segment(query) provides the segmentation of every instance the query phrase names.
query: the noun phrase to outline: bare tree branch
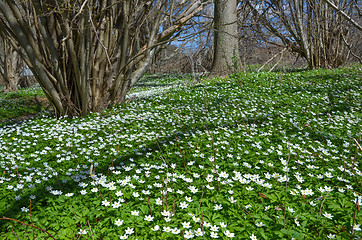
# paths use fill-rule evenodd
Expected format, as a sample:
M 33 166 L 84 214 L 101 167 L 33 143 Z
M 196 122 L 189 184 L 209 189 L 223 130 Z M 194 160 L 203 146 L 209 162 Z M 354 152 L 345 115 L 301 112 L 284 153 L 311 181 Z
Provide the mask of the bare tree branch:
M 353 19 L 349 16 L 337 6 L 332 2 L 329 0 L 322 0 L 324 1 L 335 10 L 336 10 L 336 12 L 342 16 L 347 20 L 354 26 L 360 30 L 362 31 L 362 26 L 359 24 Z

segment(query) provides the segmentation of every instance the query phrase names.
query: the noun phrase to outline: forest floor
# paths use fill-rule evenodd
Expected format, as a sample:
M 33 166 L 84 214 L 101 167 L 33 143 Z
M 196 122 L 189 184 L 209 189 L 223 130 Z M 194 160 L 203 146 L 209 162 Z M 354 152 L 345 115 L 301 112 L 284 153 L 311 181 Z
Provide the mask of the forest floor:
M 361 166 L 362 148 L 362 66 L 330 70 L 260 73 L 237 73 L 225 79 L 204 79 L 195 83 L 190 76 L 169 75 L 161 76 L 146 76 L 129 94 L 126 102 L 100 113 L 93 113 L 85 117 L 54 119 L 38 86 L 9 94 L 0 94 L 0 239 L 244 239 L 361 239 L 362 171 Z

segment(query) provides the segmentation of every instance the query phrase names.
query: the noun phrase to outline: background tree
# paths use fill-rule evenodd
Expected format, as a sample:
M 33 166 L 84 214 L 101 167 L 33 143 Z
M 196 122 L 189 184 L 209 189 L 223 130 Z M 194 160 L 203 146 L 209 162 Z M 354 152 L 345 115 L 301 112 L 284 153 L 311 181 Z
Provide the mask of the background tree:
M 191 18 L 195 16 L 209 2 L 199 0 L 181 1 L 153 0 L 155 1 L 133 0 L 118 1 L 114 0 L 86 0 L 81 2 L 66 0 L 67 1 L 34 0 L 28 1 L 0 0 L 0 31 L 9 41 L 29 67 L 55 110 L 56 116 L 69 115 L 85 115 L 91 111 L 100 111 L 116 103 L 123 101 L 127 92 L 141 77 L 147 69 L 158 47 L 173 38 Z
M 315 0 L 275 1 L 271 0 L 261 1 L 253 1 L 247 0 L 246 2 L 250 8 L 254 18 L 259 24 L 259 31 L 267 42 L 286 48 L 292 52 L 297 53 L 307 61 L 309 68 L 332 68 L 340 66 L 345 62 L 350 50 L 349 46 L 353 35 L 355 35 L 353 27 L 345 17 L 340 14 L 336 14 L 336 10 L 328 5 L 324 0 Z M 353 1 L 341 1 L 337 4 L 339 9 L 350 16 L 354 15 Z
M 362 31 L 362 25 L 361 25 L 350 16 L 347 14 L 341 9 L 331 1 L 329 0 L 323 0 L 336 11 L 336 13 L 341 15 L 342 16 L 352 24 L 353 26 Z M 351 3 L 356 5 L 355 6 L 359 14 L 360 15 L 361 15 L 360 8 L 357 4 L 358 3 L 354 1 Z
M 2 86 L 2 92 L 12 92 L 18 90 L 18 85 L 21 79 L 20 73 L 23 64 L 18 54 L 14 48 L 9 42 L 4 39 L 0 39 L 0 86 Z
M 212 66 L 211 75 L 217 75 L 224 76 L 239 69 L 240 69 L 239 45 L 238 43 L 237 4 L 237 0 L 215 0 L 214 3 L 214 54 Z

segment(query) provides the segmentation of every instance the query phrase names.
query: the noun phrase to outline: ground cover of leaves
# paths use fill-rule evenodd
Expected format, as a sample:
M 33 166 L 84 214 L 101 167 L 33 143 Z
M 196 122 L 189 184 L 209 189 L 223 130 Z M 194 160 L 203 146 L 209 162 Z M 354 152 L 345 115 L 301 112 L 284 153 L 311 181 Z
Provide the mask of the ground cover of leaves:
M 295 73 L 266 73 L 236 74 L 226 79 L 212 79 L 195 85 L 179 84 L 181 79 L 172 77 L 162 79 L 160 87 L 158 78 L 147 78 L 131 93 L 126 103 L 99 114 L 95 113 L 83 118 L 64 118 L 57 120 L 52 117 L 40 117 L 0 127 L 0 239 L 232 239 L 360 239 L 362 218 L 360 207 L 362 202 L 361 153 L 357 143 L 361 144 L 362 92 L 361 69 L 356 68 L 308 71 Z

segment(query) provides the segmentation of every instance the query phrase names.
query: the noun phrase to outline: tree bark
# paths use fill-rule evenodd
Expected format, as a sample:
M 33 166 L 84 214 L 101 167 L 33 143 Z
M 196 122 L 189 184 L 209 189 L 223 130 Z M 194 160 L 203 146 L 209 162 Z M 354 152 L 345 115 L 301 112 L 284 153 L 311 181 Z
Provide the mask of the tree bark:
M 214 55 L 211 73 L 211 76 L 215 76 L 218 75 L 223 77 L 240 69 L 241 63 L 239 53 L 238 35 L 237 12 L 237 0 L 215 0 L 214 11 Z
M 18 85 L 20 81 L 20 68 L 21 70 L 20 62 L 21 62 L 18 54 L 12 46 L 7 41 L 3 39 L 1 46 L 0 59 L 0 85 L 3 86 L 2 91 L 6 93 L 16 91 L 18 90 Z

